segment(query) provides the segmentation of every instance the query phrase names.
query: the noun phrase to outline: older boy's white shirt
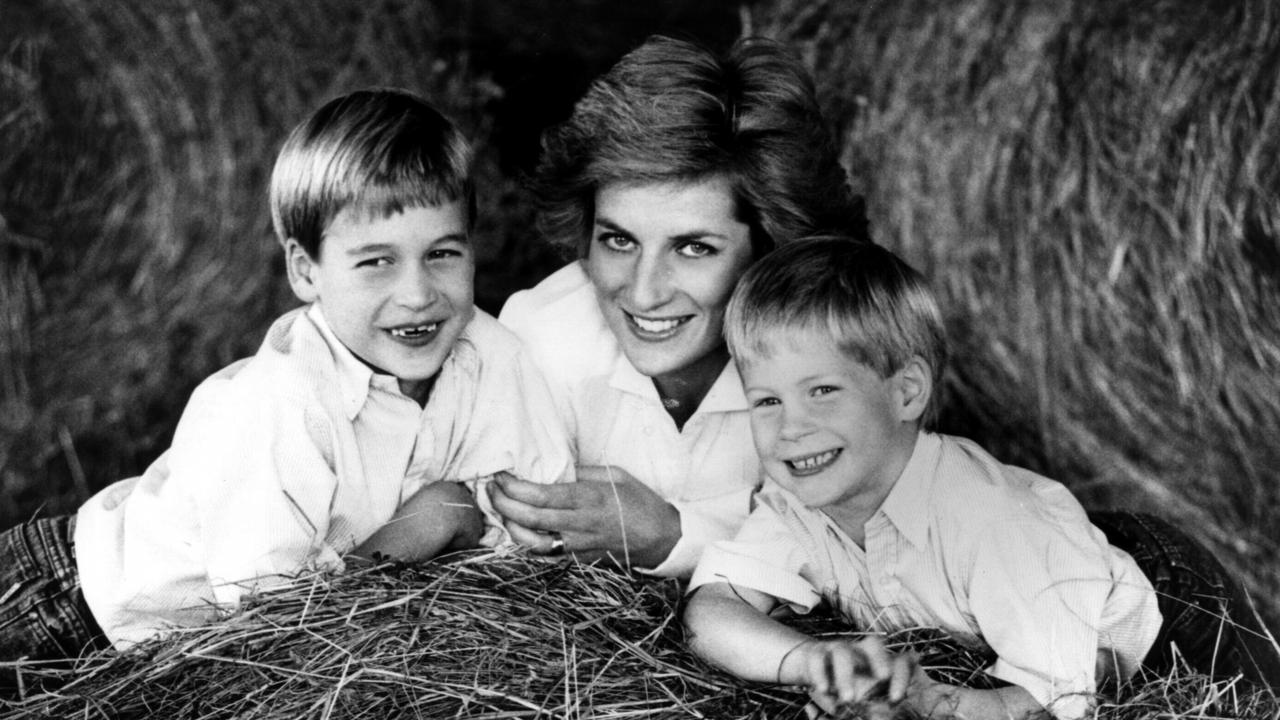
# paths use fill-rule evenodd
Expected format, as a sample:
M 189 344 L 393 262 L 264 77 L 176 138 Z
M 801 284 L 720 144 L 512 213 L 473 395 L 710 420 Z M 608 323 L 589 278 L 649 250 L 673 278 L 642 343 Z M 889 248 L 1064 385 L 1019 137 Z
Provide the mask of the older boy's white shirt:
M 750 495 L 761 479 L 761 467 L 751 439 L 746 400 L 736 368 L 729 362 L 685 427 L 679 431 L 661 403 L 651 379 L 638 372 L 627 360 L 599 310 L 594 290 L 580 262 L 574 262 L 552 274 L 535 288 L 511 295 L 498 318 L 521 338 L 545 376 L 568 431 L 579 465 L 617 465 L 660 495 L 680 511 L 682 536 L 664 562 L 647 572 L 665 576 L 689 576 L 708 542 L 732 538 L 748 514 Z
M 998 654 L 989 674 L 1023 687 L 1059 718 L 1079 718 L 1087 713 L 1095 687 L 1096 649 L 1111 648 L 1126 675 L 1135 671 L 1153 642 L 1161 621 L 1153 588 L 1129 555 L 1108 545 L 1103 535 L 1089 524 L 1081 506 L 1063 485 L 1020 468 L 1002 465 L 976 445 L 960 438 L 922 434 L 904 473 L 881 508 L 867 524 L 865 552 L 823 513 L 803 507 L 796 497 L 770 481 L 759 496 L 759 503 L 735 540 L 711 545 L 695 573 L 689 590 L 710 582 L 727 582 L 764 592 L 806 613 L 824 597 L 864 630 L 888 631 L 923 626 L 941 628 L 961 638 L 981 639 Z
M 203 622 L 236 605 L 245 591 L 310 567 L 341 571 L 342 557 L 386 522 L 402 502 L 427 483 L 443 480 L 477 482 L 503 469 L 539 483 L 572 479 L 572 455 L 544 383 L 512 335 L 479 309 L 441 368 L 425 410 L 400 392 L 396 378 L 374 373 L 334 337 L 318 307 L 288 313 L 274 323 L 258 354 L 220 371 L 196 388 L 179 424 L 171 448 L 141 476 L 109 486 L 80 508 L 76 532 L 76 553 L 86 600 L 103 630 L 119 648 L 144 640 L 171 626 Z M 486 544 L 498 544 L 506 537 L 484 491 L 475 493 L 487 516 Z

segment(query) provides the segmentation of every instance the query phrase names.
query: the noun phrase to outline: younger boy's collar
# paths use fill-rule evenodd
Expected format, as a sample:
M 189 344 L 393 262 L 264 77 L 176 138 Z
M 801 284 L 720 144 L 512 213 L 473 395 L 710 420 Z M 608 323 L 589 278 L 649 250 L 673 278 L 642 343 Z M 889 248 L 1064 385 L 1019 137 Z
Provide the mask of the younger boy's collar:
M 901 475 L 881 506 L 881 510 L 905 538 L 918 548 L 924 547 L 928 538 L 928 511 L 942 444 L 938 435 L 921 431 L 917 435 L 912 453 Z
M 371 368 L 356 357 L 337 337 L 327 323 L 318 304 L 312 304 L 307 311 L 307 316 L 317 328 L 331 351 L 338 377 L 338 384 L 343 408 L 348 420 L 353 420 L 364 406 L 368 396 L 369 388 L 375 374 Z

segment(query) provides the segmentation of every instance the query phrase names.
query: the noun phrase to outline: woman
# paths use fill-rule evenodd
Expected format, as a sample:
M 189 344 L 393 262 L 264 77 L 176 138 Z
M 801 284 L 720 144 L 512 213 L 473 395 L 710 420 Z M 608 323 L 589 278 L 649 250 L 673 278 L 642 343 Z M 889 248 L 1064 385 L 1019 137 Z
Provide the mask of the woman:
M 551 241 L 577 253 L 579 259 L 508 301 L 499 318 L 521 336 L 544 372 L 575 443 L 579 481 L 575 485 L 541 486 L 507 477 L 491 488 L 493 504 L 506 518 L 514 539 L 543 554 L 570 552 L 587 561 L 609 557 L 619 564 L 669 576 L 689 576 L 706 542 L 731 537 L 745 518 L 760 469 L 749 431 L 746 400 L 721 335 L 724 307 L 741 273 L 780 239 L 834 231 L 866 238 L 861 202 L 851 193 L 804 67 L 778 44 L 762 40 L 739 41 L 723 57 L 688 42 L 654 36 L 593 83 L 566 123 L 547 132 L 536 179 L 542 231 Z

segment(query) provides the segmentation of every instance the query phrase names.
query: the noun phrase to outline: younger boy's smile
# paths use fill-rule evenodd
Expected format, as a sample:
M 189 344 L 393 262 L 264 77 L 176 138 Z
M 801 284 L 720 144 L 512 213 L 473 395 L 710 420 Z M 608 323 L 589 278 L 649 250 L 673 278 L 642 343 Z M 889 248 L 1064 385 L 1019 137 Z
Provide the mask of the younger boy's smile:
M 843 447 L 784 461 L 793 476 L 801 477 L 817 474 L 832 464 L 843 451 Z

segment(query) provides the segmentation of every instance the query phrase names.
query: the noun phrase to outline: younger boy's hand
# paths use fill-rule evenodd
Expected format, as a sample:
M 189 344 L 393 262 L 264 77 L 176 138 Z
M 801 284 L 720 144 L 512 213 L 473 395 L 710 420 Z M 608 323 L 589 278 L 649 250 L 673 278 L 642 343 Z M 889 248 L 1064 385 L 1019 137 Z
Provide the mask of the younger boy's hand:
M 914 654 L 897 654 L 890 652 L 879 635 L 858 639 L 809 640 L 796 647 L 785 656 L 779 669 L 779 679 L 786 683 L 806 686 L 813 703 L 821 712 L 833 717 L 842 717 L 843 709 L 861 705 L 860 717 L 887 718 L 892 716 L 894 707 L 906 699 L 909 688 L 919 666 Z M 810 709 L 810 718 L 819 715 Z

